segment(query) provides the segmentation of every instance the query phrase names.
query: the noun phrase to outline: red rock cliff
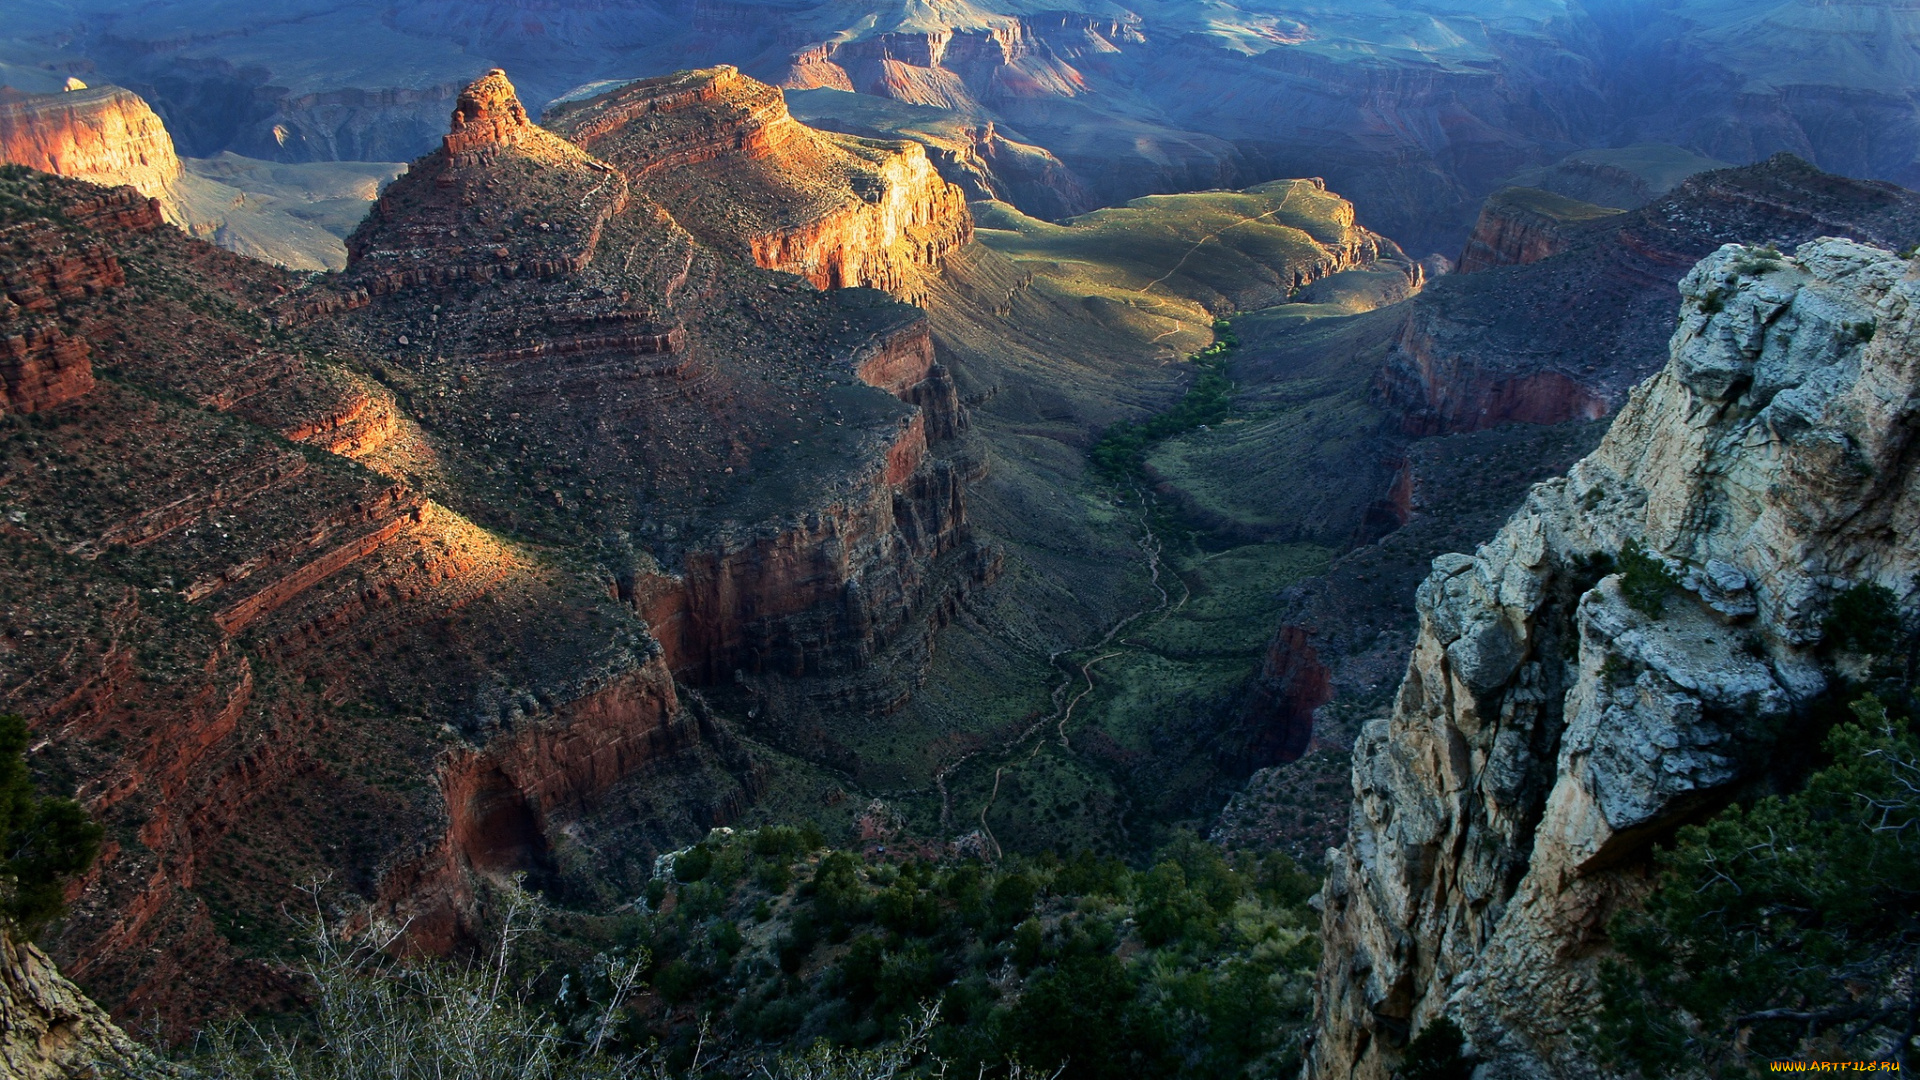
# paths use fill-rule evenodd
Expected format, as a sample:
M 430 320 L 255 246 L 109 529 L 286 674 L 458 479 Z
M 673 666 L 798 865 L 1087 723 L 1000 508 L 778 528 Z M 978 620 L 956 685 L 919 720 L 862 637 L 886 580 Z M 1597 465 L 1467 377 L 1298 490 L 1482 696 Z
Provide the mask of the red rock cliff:
M 181 176 L 182 167 L 164 123 L 138 95 L 117 87 L 105 86 L 54 94 L 24 95 L 10 92 L 0 95 L 0 161 L 109 186 L 129 184 L 151 197 L 166 197 L 172 184 Z
M 75 235 L 42 218 L 0 226 L 0 243 L 10 254 L 0 265 L 0 414 L 38 412 L 85 395 L 93 386 L 91 348 L 85 339 L 70 336 L 57 320 L 64 306 L 98 297 L 125 282 L 121 265 L 105 241 Z M 156 204 L 129 188 L 100 192 L 76 203 L 68 213 L 109 230 L 149 231 L 161 224 Z
M 1578 419 L 1595 420 L 1608 414 L 1611 405 L 1603 390 L 1562 371 L 1543 366 L 1531 369 L 1503 370 L 1479 363 L 1471 327 L 1463 328 L 1426 309 L 1411 309 L 1373 387 L 1376 397 L 1399 415 L 1401 428 L 1408 435 L 1423 436 L 1483 430 L 1511 423 L 1549 424 Z
M 1565 233 L 1567 226 L 1617 215 L 1623 211 L 1589 204 L 1533 188 L 1506 188 L 1485 202 L 1458 264 L 1457 272 L 1465 274 L 1497 266 L 1529 264 L 1566 250 L 1570 240 Z
M 45 409 L 28 434 L 0 445 L 6 514 L 0 517 L 0 678 L 38 735 L 40 760 L 66 777 L 112 837 L 50 948 L 64 969 L 122 1017 L 137 1016 L 177 1037 L 231 1006 L 280 1002 L 286 981 L 253 956 L 302 881 L 330 878 L 347 906 L 375 902 L 459 913 L 442 899 L 472 886 L 462 875 L 497 865 L 502 835 L 459 778 L 499 774 L 533 816 L 518 859 L 542 855 L 546 834 L 640 765 L 696 741 L 676 715 L 671 682 L 639 619 L 599 581 L 553 567 L 410 487 L 334 454 L 352 454 L 397 473 L 386 440 L 398 432 L 402 465 L 420 445 L 419 423 L 388 393 L 354 374 L 371 364 L 330 326 L 324 347 L 290 327 L 267 341 L 268 313 L 300 280 L 162 228 L 151 200 L 45 174 L 0 174 L 0 283 L 7 341 L 41 341 L 20 329 L 48 326 L 117 374 L 86 389 L 72 377 L 22 385 L 6 367 L 8 406 Z M 424 874 L 421 852 L 451 851 L 439 876 Z

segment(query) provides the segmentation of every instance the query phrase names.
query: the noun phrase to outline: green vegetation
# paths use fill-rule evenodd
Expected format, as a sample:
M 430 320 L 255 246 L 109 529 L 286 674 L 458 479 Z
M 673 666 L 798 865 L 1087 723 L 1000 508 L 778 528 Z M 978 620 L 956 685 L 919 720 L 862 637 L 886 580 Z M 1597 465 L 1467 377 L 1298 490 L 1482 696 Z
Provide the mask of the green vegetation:
M 1304 901 L 1318 882 L 1282 855 L 1232 858 L 1191 838 L 1170 845 L 1149 869 L 1135 872 L 1116 859 L 1096 857 L 1013 859 L 1001 865 L 866 858 L 843 850 L 796 854 L 807 839 L 793 829 L 771 828 L 709 842 L 712 862 L 699 881 L 672 886 L 647 922 L 645 943 L 654 958 L 654 987 L 676 1007 L 652 1019 L 652 1034 L 684 1044 L 690 1016 L 709 1016 L 722 1044 L 804 1045 L 822 1037 L 837 1046 L 872 1046 L 910 1025 L 924 1001 L 939 1001 L 941 1024 L 930 1036 L 933 1054 L 967 1073 L 1014 1058 L 1045 1070 L 1064 1064 L 1066 1077 L 1278 1076 L 1296 1071 L 1318 945 Z
M 304 967 L 315 1009 L 300 1025 L 272 1032 L 245 1025 L 211 1028 L 189 1059 L 208 1080 L 458 1076 L 520 1080 L 692 1076 L 707 1072 L 819 1078 L 942 1074 L 1072 1078 L 1291 1077 L 1299 1068 L 1319 947 L 1306 901 L 1319 882 L 1282 855 L 1231 857 L 1190 837 L 1170 846 L 1144 871 L 1090 855 L 1005 862 L 899 860 L 808 847 L 819 838 L 795 829 L 772 827 L 741 834 L 719 833 L 679 854 L 642 910 L 594 919 L 548 910 L 515 884 L 489 902 L 500 915 L 485 955 L 464 963 L 393 959 L 390 928 L 348 941 L 315 922 Z M 691 882 L 685 866 L 695 850 L 705 853 Z
M 1739 275 L 1750 276 L 1759 276 L 1785 269 L 1781 253 L 1770 244 L 1751 248 L 1731 265 L 1733 272 Z
M 1169 409 L 1143 421 L 1120 423 L 1109 428 L 1089 452 L 1094 469 L 1103 478 L 1116 484 L 1143 480 L 1146 453 L 1156 442 L 1225 420 L 1230 413 L 1233 385 L 1226 372 L 1227 354 L 1239 345 L 1227 319 L 1214 322 L 1215 340 L 1207 348 L 1189 358 L 1195 369 L 1194 378 L 1183 397 Z
M 1679 585 L 1678 575 L 1668 568 L 1660 557 L 1650 552 L 1636 539 L 1624 546 L 1616 561 L 1621 574 L 1620 589 L 1630 607 L 1657 619 L 1663 612 L 1668 594 Z
M 1468 1080 L 1473 1071 L 1473 1061 L 1465 1055 L 1465 1033 L 1452 1018 L 1441 1017 L 1426 1025 L 1410 1043 L 1397 1074 L 1397 1080 Z
M 1037 288 L 1092 310 L 1102 321 L 1152 342 L 1190 350 L 1193 332 L 1203 332 L 1214 312 L 1258 310 L 1288 304 L 1309 283 L 1341 267 L 1352 245 L 1365 237 L 1354 225 L 1351 204 L 1309 180 L 1278 180 L 1239 191 L 1213 191 L 1151 196 L 1054 223 L 1031 217 L 1002 202 L 973 203 L 980 242 L 1032 272 Z M 1405 282 L 1408 265 L 1391 243 L 1382 243 L 1381 260 L 1361 268 L 1389 271 Z M 1353 311 L 1398 299 L 1401 291 L 1368 303 L 1354 296 Z
M 67 879 L 88 869 L 97 853 L 103 832 L 76 802 L 68 799 L 36 797 L 24 758 L 30 735 L 25 722 L 19 715 L 0 715 L 0 834 L 6 841 L 0 852 L 0 915 L 30 938 L 63 910 L 63 885 Z
M 1835 598 L 1823 623 L 1823 646 L 1834 651 L 1884 656 L 1896 650 L 1902 637 L 1897 598 L 1891 590 L 1876 583 L 1861 583 L 1848 588 Z
M 1603 972 L 1605 1003 L 1598 1035 L 1617 1061 L 1649 1077 L 1758 1075 L 1776 1058 L 1920 1061 L 1912 1047 L 1920 990 L 1913 973 L 1920 968 L 1920 740 L 1870 695 L 1853 705 L 1854 721 L 1835 728 L 1826 744 L 1833 763 L 1815 774 L 1798 794 L 1760 799 L 1749 810 L 1735 806 L 1706 824 L 1682 829 L 1672 850 L 1659 856 L 1659 880 L 1643 911 L 1620 914 L 1612 927 L 1620 958 Z

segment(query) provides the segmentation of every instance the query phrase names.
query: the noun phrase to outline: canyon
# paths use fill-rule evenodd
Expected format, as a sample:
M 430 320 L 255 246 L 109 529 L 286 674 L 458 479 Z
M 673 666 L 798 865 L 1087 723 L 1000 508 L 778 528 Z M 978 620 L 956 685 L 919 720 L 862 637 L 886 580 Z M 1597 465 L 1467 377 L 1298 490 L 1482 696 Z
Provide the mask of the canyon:
M 1322 678 L 1331 682 L 1332 699 L 1311 711 L 1271 710 L 1310 750 L 1296 763 L 1260 774 L 1254 788 L 1330 787 L 1284 804 L 1243 799 L 1234 826 L 1311 857 L 1342 836 L 1321 817 L 1346 817 L 1348 748 L 1366 723 L 1388 711 L 1418 629 L 1412 599 L 1433 558 L 1481 544 L 1537 483 L 1563 472 L 1592 449 L 1633 386 L 1656 371 L 1672 329 L 1674 288 L 1696 263 L 1726 242 L 1772 242 L 1784 249 L 1824 236 L 1841 236 L 1884 247 L 1904 247 L 1920 230 L 1914 193 L 1893 186 L 1836 177 L 1785 155 L 1758 165 L 1696 174 L 1645 207 L 1557 227 L 1567 249 L 1536 261 L 1437 277 L 1407 301 L 1345 318 L 1309 318 L 1310 304 L 1289 305 L 1238 318 L 1234 326 L 1243 343 L 1232 364 L 1243 423 L 1169 440 L 1147 458 L 1165 492 L 1215 531 L 1252 540 L 1328 543 L 1338 551 L 1326 571 L 1280 589 L 1269 612 L 1279 625 L 1262 665 L 1287 677 L 1258 690 L 1260 701 L 1311 701 Z M 1261 805 L 1299 826 L 1275 830 Z
M 994 574 L 994 554 L 970 536 L 965 489 L 973 470 L 944 451 L 966 422 L 922 314 L 872 289 L 819 290 L 753 263 L 748 244 L 714 248 L 679 227 L 651 193 L 644 161 L 617 168 L 533 124 L 498 71 L 464 90 L 443 146 L 391 187 L 350 242 L 351 266 L 335 277 L 298 278 L 165 228 L 157 199 L 9 168 L 7 411 L 20 415 L 5 449 L 9 701 L 50 737 L 38 761 L 63 776 L 112 837 L 51 947 L 58 961 L 126 1019 L 180 1034 L 235 999 L 269 1002 L 286 993 L 276 906 L 305 881 L 323 878 L 372 915 L 406 922 L 417 947 L 445 951 L 475 933 L 489 874 L 526 871 L 550 888 L 638 888 L 660 842 L 734 815 L 762 782 L 746 748 L 686 690 L 748 674 L 792 681 L 863 671 L 896 652 L 909 658 L 866 687 L 871 709 L 898 701 L 954 597 Z M 908 281 L 929 255 L 916 242 L 868 251 L 857 234 L 837 249 L 858 251 L 875 274 Z M 958 214 L 929 224 L 964 236 L 965 205 L 923 189 L 923 205 Z M 847 180 L 845 204 L 864 208 L 853 181 L 876 175 L 943 183 L 926 171 L 876 169 Z M 618 864 L 581 865 L 577 837 L 608 845 Z M 645 811 L 613 810 L 639 784 Z
M 1603 160 L 1622 149 L 1663 145 L 1700 162 L 1754 163 L 1784 150 L 1836 173 L 1913 183 L 1920 127 L 1904 89 L 1917 39 L 1909 11 L 1896 4 L 1867 5 L 1886 19 L 1854 19 L 1858 6 L 1796 0 L 1755 16 L 1701 0 L 1655 8 L 1625 0 L 1521 3 L 1490 13 L 1466 1 L 1431 5 L 1418 20 L 1386 4 L 1106 8 L 1076 4 L 1045 12 L 985 2 L 946 5 L 936 12 L 899 4 L 853 13 L 826 4 L 777 2 L 437 3 L 395 14 L 365 3 L 322 5 L 296 0 L 211 12 L 168 2 L 130 13 L 97 0 L 24 15 L 11 32 L 7 81 L 26 92 L 53 90 L 68 71 L 126 86 L 151 101 L 192 156 L 232 152 L 269 161 L 407 160 L 431 148 L 444 113 L 473 72 L 501 63 L 521 71 L 533 109 L 584 84 L 728 62 L 762 82 L 810 94 L 826 127 L 897 138 L 918 123 L 951 181 L 975 180 L 1030 213 L 1050 219 L 1150 194 L 1247 185 L 1280 177 L 1319 175 L 1358 204 L 1363 218 L 1418 256 L 1458 249 L 1484 197 L 1521 174 L 1585 151 L 1586 192 L 1633 191 L 1642 202 L 1662 189 Z M 922 109 L 914 117 L 884 116 L 890 103 Z M 880 105 L 831 105 L 850 91 Z
M 177 1042 L 219 1016 L 302 1005 L 284 908 L 309 887 L 338 926 L 405 925 L 407 949 L 454 956 L 481 940 L 507 881 L 570 913 L 639 910 L 667 854 L 722 825 L 813 824 L 868 847 L 1043 865 L 1052 851 L 1138 859 L 1189 841 L 1329 861 L 1313 1076 L 1393 1076 L 1412 1037 L 1448 1016 L 1492 1075 L 1594 1076 L 1586 1036 L 1608 917 L 1645 893 L 1651 844 L 1717 806 L 1783 785 L 1797 725 L 1829 686 L 1818 630 L 1834 594 L 1864 580 L 1906 587 L 1908 266 L 1892 254 L 1920 239 L 1901 66 L 1917 41 L 1894 4 L 1874 56 L 1840 5 L 1788 3 L 1743 22 L 1691 0 L 1643 17 L 1613 1 L 1436 6 L 1411 19 L 1373 5 L 1012 11 L 976 4 L 847 10 L 809 3 L 440 2 L 392 11 L 286 2 L 240 11 L 35 9 L 0 42 L 0 412 L 0 678 L 36 733 L 32 770 L 103 822 L 106 846 L 44 944 L 0 952 L 0 1009 L 48 1053 L 134 1054 L 77 986 L 130 1029 Z M 1643 542 L 1685 582 L 1662 619 L 1631 608 L 1597 559 Z M 1144 442 L 1134 471 L 1094 470 L 1088 451 L 1218 389 L 1222 410 Z M 1860 61 L 1845 75 L 1806 58 L 1824 47 Z M 1699 80 L 1681 87 L 1651 58 L 1679 56 Z

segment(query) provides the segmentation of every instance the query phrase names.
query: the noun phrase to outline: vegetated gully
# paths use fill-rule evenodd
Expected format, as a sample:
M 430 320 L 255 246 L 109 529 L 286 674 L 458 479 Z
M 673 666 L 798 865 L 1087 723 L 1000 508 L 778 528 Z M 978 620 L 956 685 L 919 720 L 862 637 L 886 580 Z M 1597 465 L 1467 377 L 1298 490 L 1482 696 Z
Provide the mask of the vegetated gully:
M 1191 589 L 1181 580 L 1181 596 L 1176 603 L 1161 580 L 1162 544 L 1151 523 L 1151 497 L 1135 482 L 1131 485 L 1141 531 L 1136 543 L 1157 601 L 1114 621 L 1098 640 L 1088 645 L 1053 651 L 1048 657 L 1048 664 L 1060 670 L 1060 680 L 1050 693 L 1052 711 L 1036 720 L 992 753 L 1009 759 L 1031 740 L 1028 761 L 1039 755 L 1046 742 L 1034 738 L 1051 726 L 1059 746 L 1071 749 L 1068 729 L 1075 707 L 1095 689 L 1094 666 L 1122 654 L 1124 650 L 1105 651 L 1123 631 L 1145 617 L 1177 611 L 1191 599 Z M 948 775 L 987 750 L 975 748 L 938 767 L 934 777 L 941 803 L 940 821 L 943 832 L 952 829 L 952 798 L 945 781 Z M 1007 765 L 995 766 L 993 787 L 978 816 L 981 831 L 998 859 L 1004 853 L 988 821 Z M 1126 817 L 1131 809 L 1130 800 L 1123 806 L 1119 828 L 1126 835 Z M 1081 653 L 1097 654 L 1075 664 L 1070 658 Z
M 1076 708 L 1096 687 L 1093 670 L 1096 665 L 1123 654 L 1125 650 L 1106 651 L 1124 631 L 1145 618 L 1174 614 L 1192 599 L 1191 587 L 1176 573 L 1182 593 L 1176 602 L 1162 581 L 1163 543 L 1152 524 L 1155 500 L 1136 475 L 1126 478 L 1138 515 L 1140 533 L 1135 542 L 1156 601 L 1116 620 L 1092 644 L 1057 650 L 1048 655 L 1048 664 L 1060 671 L 1060 680 L 1050 692 L 1052 710 L 991 751 L 979 747 L 963 752 L 935 770 L 934 779 L 940 802 L 940 829 L 950 833 L 953 820 L 952 796 L 946 781 L 953 772 L 981 754 L 990 752 L 1004 761 L 995 767 L 993 785 L 978 815 L 980 830 L 998 858 L 1005 854 L 988 821 L 1009 760 L 1031 741 L 1026 760 L 1033 761 L 1046 745 L 1034 737 L 1051 727 L 1058 746 L 1072 750 L 1068 728 Z M 1132 800 L 1122 789 L 1122 809 L 1116 824 L 1123 838 L 1128 836 L 1127 820 L 1132 810 Z M 1233 349 L 1238 342 L 1229 335 L 1192 359 L 1199 359 Z M 1185 405 L 1200 388 L 1191 385 L 1179 404 Z M 1087 653 L 1096 654 L 1076 663 L 1071 657 Z

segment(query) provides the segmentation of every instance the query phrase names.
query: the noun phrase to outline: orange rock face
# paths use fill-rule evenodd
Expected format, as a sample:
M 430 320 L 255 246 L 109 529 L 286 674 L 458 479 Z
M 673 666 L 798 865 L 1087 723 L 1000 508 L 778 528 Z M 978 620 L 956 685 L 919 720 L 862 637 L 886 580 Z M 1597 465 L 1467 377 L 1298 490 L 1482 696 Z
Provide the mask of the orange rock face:
M 532 128 L 528 116 L 505 72 L 496 68 L 463 90 L 452 114 L 450 131 L 443 140 L 446 153 L 453 155 L 516 145 Z
M 160 119 L 141 97 L 118 87 L 106 86 L 53 94 L 0 96 L 0 161 L 110 186 L 128 183 L 149 197 L 163 197 L 183 172 L 171 138 Z
M 779 91 L 726 66 L 637 82 L 592 99 L 556 107 L 545 120 L 557 131 L 618 168 L 705 243 L 745 254 L 761 267 L 799 274 L 820 288 L 874 286 L 911 301 L 925 295 L 925 278 L 946 254 L 971 240 L 972 223 L 962 190 L 941 178 L 919 144 L 857 138 L 809 129 L 792 118 Z

